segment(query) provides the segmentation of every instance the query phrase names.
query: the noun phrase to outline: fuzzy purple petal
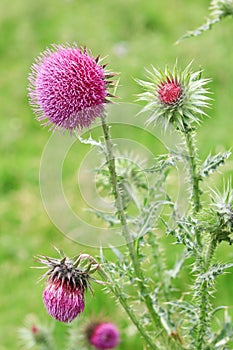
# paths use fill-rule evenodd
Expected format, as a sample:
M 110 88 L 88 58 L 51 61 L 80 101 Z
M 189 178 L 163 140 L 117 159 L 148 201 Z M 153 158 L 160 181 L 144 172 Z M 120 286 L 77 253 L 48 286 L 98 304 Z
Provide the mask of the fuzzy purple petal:
M 90 338 L 90 342 L 96 349 L 101 350 L 108 349 L 112 349 L 116 347 L 119 343 L 119 332 L 115 325 L 109 322 L 107 323 L 103 322 L 103 323 L 98 324 L 93 331 L 93 333 L 91 337 Z
M 55 283 L 49 283 L 44 290 L 43 295 L 43 300 L 48 313 L 54 318 L 59 321 L 64 322 L 70 322 L 80 314 L 84 309 L 84 295 L 83 291 L 76 288 L 72 289 L 65 284 L 60 284 L 59 286 Z
M 88 54 L 86 50 L 82 51 L 76 46 L 72 47 L 54 46 L 54 50 L 47 49 L 38 59 L 32 67 L 32 71 L 29 77 L 30 84 L 29 89 L 29 94 L 30 102 L 39 120 L 47 120 L 45 124 L 49 124 L 55 129 L 59 128 L 70 129 L 89 127 L 92 121 L 103 113 L 104 104 L 107 94 L 104 68 L 95 61 L 94 57 Z

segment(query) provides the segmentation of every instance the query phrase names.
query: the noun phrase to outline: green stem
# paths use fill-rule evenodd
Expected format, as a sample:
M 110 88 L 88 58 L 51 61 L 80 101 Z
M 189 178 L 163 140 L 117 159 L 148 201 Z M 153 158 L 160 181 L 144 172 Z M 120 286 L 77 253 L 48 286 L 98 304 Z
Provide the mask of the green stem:
M 206 256 L 205 263 L 206 271 L 207 271 L 209 267 L 213 257 L 215 250 L 217 246 L 218 241 L 216 239 L 212 239 L 214 240 L 211 240 L 209 244 L 206 252 Z
M 152 350 L 159 350 L 159 348 L 157 346 L 146 331 L 144 329 L 141 325 L 136 316 L 132 310 L 127 303 L 125 298 L 123 298 L 117 289 L 116 287 L 115 294 L 116 294 L 119 301 L 128 315 L 131 320 L 137 328 L 142 337 L 143 337 Z
M 159 280 L 161 284 L 161 288 L 165 303 L 170 301 L 169 288 L 167 279 L 168 278 L 164 279 L 166 269 L 165 268 L 165 262 L 164 262 L 162 249 L 160 248 L 159 243 L 155 238 L 151 231 L 148 234 L 148 242 L 152 249 L 152 256 L 154 259 L 156 268 L 156 272 L 158 276 L 158 280 Z M 168 319 L 170 319 L 170 313 L 168 309 Z
M 208 331 L 209 325 L 209 296 L 207 283 L 208 282 L 204 281 L 201 286 L 200 295 L 199 316 L 199 322 L 197 328 L 197 341 L 196 345 L 198 349 L 202 350 L 205 343 L 205 338 Z M 207 272 L 210 266 L 215 250 L 217 246 L 217 240 L 213 239 L 215 240 L 211 240 L 208 246 L 203 264 L 203 273 Z
M 105 281 L 109 283 L 108 287 L 117 298 L 131 320 L 137 328 L 142 337 L 143 337 L 152 350 L 159 350 L 159 349 L 154 343 L 150 336 L 142 326 L 138 320 L 132 309 L 129 306 L 126 299 L 123 296 L 118 286 L 112 282 L 108 275 L 107 275 L 103 269 L 92 256 L 83 253 L 82 258 L 88 258 L 92 263 L 94 262 L 98 267 L 97 269 L 99 274 Z
M 106 122 L 106 117 L 104 114 L 101 119 L 102 119 L 102 127 L 105 140 L 106 148 L 106 157 L 109 169 L 110 179 L 111 184 L 118 216 L 121 223 L 122 231 L 124 237 L 126 242 L 133 265 L 139 289 L 144 300 L 147 308 L 154 322 L 159 329 L 163 328 L 159 317 L 154 309 L 153 302 L 144 283 L 145 278 L 141 269 L 134 246 L 133 238 L 131 236 L 123 206 L 122 197 L 119 190 L 119 185 L 117 179 L 115 164 L 115 160 L 113 152 L 113 145 L 111 139 L 109 126 Z
M 126 312 L 133 323 L 137 328 L 142 337 L 143 337 L 152 350 L 159 350 L 159 349 L 150 336 L 142 326 L 138 320 L 138 319 L 133 311 L 129 306 L 126 300 L 122 295 L 122 294 L 117 285 L 115 285 L 114 288 L 110 287 L 110 288 L 114 295 L 115 294 L 120 303 Z
M 201 208 L 200 195 L 201 193 L 199 185 L 200 180 L 200 176 L 197 169 L 197 165 L 196 152 L 194 144 L 194 137 L 191 131 L 189 130 L 188 130 L 184 132 L 186 145 L 187 146 L 188 154 L 188 158 L 190 171 L 190 175 L 192 191 L 191 199 L 192 201 L 193 215 L 197 214 Z M 196 237 L 198 245 L 201 246 L 201 241 L 200 232 L 196 230 Z
M 201 209 L 200 196 L 200 190 L 199 185 L 200 177 L 197 170 L 197 166 L 196 153 L 193 139 L 193 135 L 191 131 L 187 131 L 186 133 L 185 131 L 185 138 L 188 151 L 189 160 L 190 172 L 192 191 L 192 201 L 193 209 L 194 213 L 196 213 Z

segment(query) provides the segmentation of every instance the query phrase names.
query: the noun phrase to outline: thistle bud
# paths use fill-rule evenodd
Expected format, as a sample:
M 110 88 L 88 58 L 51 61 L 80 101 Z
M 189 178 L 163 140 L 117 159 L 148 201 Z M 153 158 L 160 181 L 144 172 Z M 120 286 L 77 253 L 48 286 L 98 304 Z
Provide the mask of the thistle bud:
M 164 72 L 153 67 L 153 71 L 151 72 L 147 71 L 149 81 L 136 80 L 144 88 L 145 92 L 141 93 L 138 98 L 138 101 L 146 101 L 147 103 L 141 112 L 149 111 L 151 113 L 147 123 L 160 123 L 164 126 L 165 130 L 169 124 L 171 124 L 180 131 L 184 132 L 191 129 L 200 123 L 200 117 L 206 114 L 204 109 L 208 107 L 210 98 L 207 96 L 208 92 L 206 85 L 209 81 L 209 79 L 203 79 L 201 76 L 202 71 L 192 72 L 191 69 L 191 63 L 182 71 L 178 69 L 176 64 L 171 72 L 167 67 Z
M 85 332 L 86 334 L 86 338 L 89 344 L 93 346 L 95 349 L 99 350 L 112 349 L 116 348 L 120 341 L 120 339 L 119 332 L 117 328 L 113 323 L 109 322 L 91 322 L 87 327 Z
M 52 331 L 51 327 L 47 327 L 41 324 L 37 318 L 33 315 L 28 315 L 25 321 L 25 326 L 19 329 L 19 335 L 22 345 L 25 349 L 35 348 L 52 349 L 53 347 L 53 342 Z

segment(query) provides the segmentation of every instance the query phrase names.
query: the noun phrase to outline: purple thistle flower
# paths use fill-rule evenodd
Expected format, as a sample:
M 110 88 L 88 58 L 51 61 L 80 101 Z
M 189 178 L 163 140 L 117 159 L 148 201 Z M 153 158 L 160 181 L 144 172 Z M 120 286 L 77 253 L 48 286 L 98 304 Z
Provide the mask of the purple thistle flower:
M 85 304 L 84 295 L 87 289 L 91 289 L 90 280 L 99 283 L 103 283 L 94 279 L 89 275 L 97 270 L 99 266 L 90 256 L 84 254 L 77 257 L 73 260 L 68 258 L 63 255 L 61 259 L 50 258 L 46 256 L 41 256 L 37 258 L 38 261 L 48 267 L 48 271 L 41 278 L 47 277 L 47 284 L 43 292 L 43 300 L 48 314 L 57 320 L 63 322 L 70 322 L 84 311 Z
M 119 344 L 120 340 L 119 332 L 117 328 L 113 323 L 109 322 L 102 322 L 98 323 L 92 323 L 87 327 L 86 331 L 86 335 L 89 343 L 93 346 L 98 350 L 111 349 L 113 349 Z
M 53 45 L 51 50 L 47 49 L 40 55 L 32 66 L 29 78 L 29 97 L 30 103 L 39 120 L 48 120 L 43 124 L 50 125 L 55 130 L 59 128 L 71 130 L 78 128 L 88 127 L 97 117 L 102 115 L 104 107 L 104 103 L 107 102 L 107 96 L 111 96 L 107 91 L 107 87 L 112 83 L 107 80 L 115 75 L 104 71 L 105 65 L 100 65 L 101 60 L 98 55 L 96 59 L 85 49 L 81 50 L 76 46 L 71 47 L 69 46 Z

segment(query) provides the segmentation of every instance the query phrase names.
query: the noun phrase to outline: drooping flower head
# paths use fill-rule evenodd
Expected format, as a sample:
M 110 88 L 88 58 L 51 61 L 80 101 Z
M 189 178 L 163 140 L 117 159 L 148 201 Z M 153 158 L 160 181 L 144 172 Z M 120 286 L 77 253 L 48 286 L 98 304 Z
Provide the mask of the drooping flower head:
M 37 260 L 48 267 L 48 271 L 41 278 L 47 277 L 47 284 L 43 292 L 43 300 L 48 313 L 57 320 L 63 322 L 70 322 L 84 311 L 85 304 L 84 299 L 84 295 L 88 287 L 91 291 L 90 280 L 101 283 L 95 280 L 89 275 L 98 269 L 98 266 L 88 258 L 88 265 L 82 266 L 83 261 L 86 260 L 87 255 L 81 255 L 73 260 L 64 256 L 60 259 L 51 258 L 46 256 L 37 257 Z
M 99 350 L 112 349 L 116 348 L 120 341 L 120 337 L 119 332 L 116 326 L 111 322 L 91 322 L 86 328 L 85 332 L 86 334 L 86 338 L 89 344 L 93 346 L 95 349 Z
M 138 100 L 142 100 L 147 102 L 142 112 L 150 111 L 151 113 L 147 123 L 161 123 L 166 128 L 170 122 L 172 124 L 178 129 L 182 131 L 191 128 L 200 122 L 200 115 L 206 115 L 204 108 L 208 107 L 210 98 L 207 96 L 208 92 L 206 85 L 209 81 L 209 79 L 203 79 L 201 76 L 202 71 L 192 72 L 190 63 L 183 71 L 179 70 L 176 63 L 172 71 L 167 67 L 164 72 L 153 67 L 152 66 L 153 72 L 147 71 L 149 81 L 136 80 L 144 89 L 146 91 L 140 94 Z
M 67 129 L 71 131 L 77 128 L 89 127 L 94 120 L 103 113 L 104 105 L 110 95 L 107 90 L 111 83 L 108 79 L 115 75 L 105 71 L 105 65 L 101 65 L 101 60 L 99 56 L 95 59 L 87 49 L 79 49 L 76 45 L 72 46 L 52 45 L 52 48 L 46 50 L 40 55 L 32 66 L 29 78 L 29 97 L 30 103 L 36 114 L 39 121 L 45 120 L 45 124 L 50 125 L 51 129 Z

